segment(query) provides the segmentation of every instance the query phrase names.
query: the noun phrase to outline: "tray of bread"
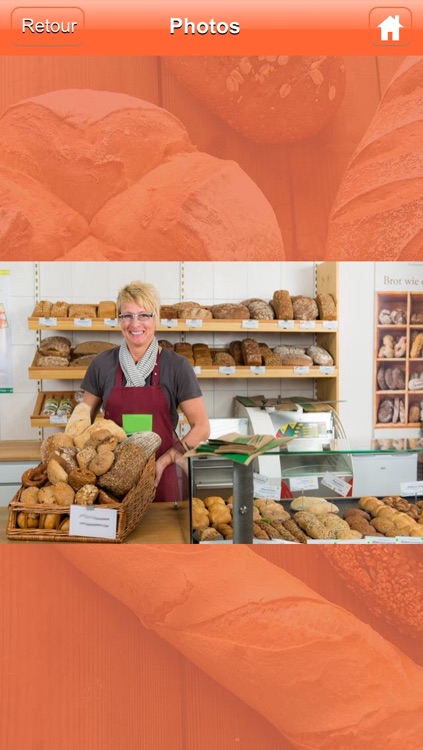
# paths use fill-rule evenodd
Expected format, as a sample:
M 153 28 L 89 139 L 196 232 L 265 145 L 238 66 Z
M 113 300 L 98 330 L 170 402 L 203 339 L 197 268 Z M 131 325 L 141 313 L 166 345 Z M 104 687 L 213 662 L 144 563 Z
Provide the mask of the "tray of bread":
M 254 500 L 253 515 L 253 538 L 263 541 L 301 543 L 307 543 L 313 540 L 351 540 L 372 539 L 381 540 L 379 538 L 423 540 L 423 500 L 412 503 L 399 496 L 389 496 L 382 498 L 369 496 L 358 499 L 343 498 L 333 501 L 318 497 L 303 496 L 287 501 L 280 502 L 261 498 Z M 192 525 L 194 542 L 220 542 L 233 539 L 232 495 L 225 499 L 219 496 L 210 496 L 203 499 L 196 497 L 192 498 Z

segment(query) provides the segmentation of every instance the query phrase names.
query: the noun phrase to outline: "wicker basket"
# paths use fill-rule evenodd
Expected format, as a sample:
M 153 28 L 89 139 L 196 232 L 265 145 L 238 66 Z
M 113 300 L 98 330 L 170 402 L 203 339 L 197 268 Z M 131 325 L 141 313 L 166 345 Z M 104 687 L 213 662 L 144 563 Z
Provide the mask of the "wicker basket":
M 97 507 L 104 508 L 113 508 L 117 510 L 117 531 L 116 538 L 112 540 L 96 537 L 71 536 L 69 532 L 58 529 L 30 528 L 22 528 L 18 526 L 17 519 L 19 513 L 24 513 L 27 526 L 30 519 L 30 514 L 37 514 L 40 518 L 49 514 L 61 516 L 69 515 L 65 506 L 49 505 L 42 504 L 31 506 L 23 506 L 19 499 L 23 488 L 20 489 L 9 505 L 9 514 L 7 530 L 7 538 L 13 540 L 38 541 L 97 543 L 95 542 L 120 543 L 137 527 L 146 511 L 155 498 L 155 455 L 153 454 L 147 463 L 138 482 L 131 489 L 120 503 L 102 504 Z

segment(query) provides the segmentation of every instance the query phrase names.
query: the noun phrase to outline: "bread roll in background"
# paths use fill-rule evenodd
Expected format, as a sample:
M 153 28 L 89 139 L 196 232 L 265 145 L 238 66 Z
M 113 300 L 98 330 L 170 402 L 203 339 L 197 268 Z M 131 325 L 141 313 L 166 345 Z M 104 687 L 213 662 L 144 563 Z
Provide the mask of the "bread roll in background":
M 317 133 L 330 122 L 341 104 L 345 90 L 345 71 L 342 59 L 338 57 L 274 56 L 227 57 L 167 57 L 167 65 L 181 82 L 199 99 L 233 128 L 248 138 L 260 143 L 275 144 L 295 141 L 307 138 Z
M 182 123 L 171 113 L 153 104 L 125 94 L 81 89 L 67 89 L 52 92 L 18 102 L 7 110 L 0 119 L 0 258 L 18 260 L 87 260 L 130 260 L 134 258 L 146 260 L 230 260 L 249 259 L 284 260 L 282 237 L 273 209 L 261 191 L 236 163 L 198 152 Z
M 326 257 L 341 260 L 421 260 L 423 220 L 423 57 L 410 57 L 400 67 L 394 76 L 364 136 L 352 157 L 334 203 L 329 222 Z

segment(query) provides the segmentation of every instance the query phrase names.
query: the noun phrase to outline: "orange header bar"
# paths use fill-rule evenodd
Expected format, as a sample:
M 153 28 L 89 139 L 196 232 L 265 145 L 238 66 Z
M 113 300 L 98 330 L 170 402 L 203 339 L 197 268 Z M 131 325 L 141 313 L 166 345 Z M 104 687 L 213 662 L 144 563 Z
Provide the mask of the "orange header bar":
M 2 0 L 0 8 L 0 48 L 3 55 L 232 55 L 284 53 L 291 55 L 347 54 L 352 55 L 423 55 L 423 2 L 416 0 L 404 6 L 374 6 L 367 0 L 298 0 L 295 4 L 290 0 L 266 0 L 258 2 L 234 0 L 229 2 L 218 0 L 199 3 L 192 0 L 177 3 L 166 0 L 139 3 L 129 0 L 86 0 L 80 5 L 63 4 L 42 6 L 30 1 L 21 6 L 7 0 Z

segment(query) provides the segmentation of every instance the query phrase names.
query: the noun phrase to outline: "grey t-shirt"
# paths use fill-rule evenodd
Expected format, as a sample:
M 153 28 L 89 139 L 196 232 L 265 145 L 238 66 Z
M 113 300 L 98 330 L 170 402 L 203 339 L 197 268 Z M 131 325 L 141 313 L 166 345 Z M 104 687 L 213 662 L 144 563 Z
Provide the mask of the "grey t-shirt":
M 174 429 L 178 422 L 177 407 L 182 402 L 202 395 L 197 379 L 192 367 L 186 358 L 169 349 L 163 348 L 160 355 L 160 367 L 159 384 L 163 390 L 168 403 Z M 102 399 L 102 404 L 106 407 L 109 396 L 115 384 L 117 368 L 119 361 L 119 347 L 115 347 L 97 355 L 89 366 L 81 385 L 82 389 Z M 146 385 L 151 385 L 151 376 L 146 381 Z M 123 384 L 125 384 L 125 378 L 123 374 Z

